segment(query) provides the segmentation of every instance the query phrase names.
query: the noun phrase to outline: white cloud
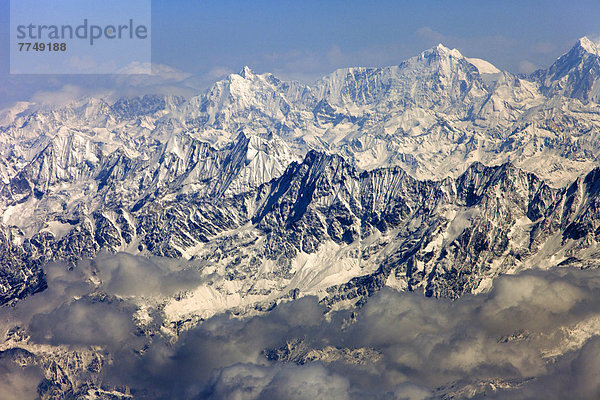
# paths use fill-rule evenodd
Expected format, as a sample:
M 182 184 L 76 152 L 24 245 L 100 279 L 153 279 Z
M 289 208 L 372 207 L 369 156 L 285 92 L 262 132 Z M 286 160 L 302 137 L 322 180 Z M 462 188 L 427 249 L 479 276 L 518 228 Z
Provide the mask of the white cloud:
M 535 64 L 529 61 L 525 60 L 519 63 L 519 72 L 527 74 L 529 74 L 537 70 L 538 68 Z
M 206 75 L 209 80 L 214 80 L 221 79 L 225 77 L 230 74 L 236 72 L 231 69 L 227 67 L 221 66 L 217 67 L 215 67 L 210 70 Z
M 151 317 L 157 333 L 150 339 L 140 335 L 131 319 L 137 310 L 136 299 L 143 297 L 159 304 L 162 299 L 203 282 L 194 265 L 159 259 L 150 260 L 122 254 L 100 256 L 90 263 L 82 263 L 72 272 L 56 264 L 47 268 L 49 289 L 19 302 L 15 308 L 0 310 L 0 320 L 6 329 L 16 325 L 25 326 L 34 342 L 71 346 L 99 345 L 111 352 L 114 361 L 104 372 L 106 384 L 124 385 L 167 398 L 237 398 L 241 399 L 288 398 L 395 398 L 424 399 L 431 395 L 456 394 L 471 392 L 496 398 L 523 398 L 577 394 L 577 398 L 594 398 L 600 395 L 599 379 L 600 340 L 594 336 L 594 321 L 600 321 L 600 271 L 559 269 L 547 271 L 533 271 L 497 279 L 490 293 L 465 296 L 455 301 L 427 298 L 415 293 L 402 293 L 386 288 L 372 298 L 357 313 L 356 322 L 347 325 L 350 311 L 335 311 L 324 317 L 324 307 L 311 297 L 280 304 L 270 313 L 243 319 L 218 315 L 185 332 L 174 342 L 158 333 L 162 317 L 159 306 Z M 381 353 L 381 359 L 376 363 L 308 362 L 303 365 L 268 361 L 261 351 L 278 347 L 297 339 L 302 339 L 308 348 L 319 349 L 331 346 L 343 349 L 371 348 Z M 25 393 L 29 387 L 16 380 L 12 387 Z M 142 356 L 132 350 L 147 347 Z
M 239 364 L 219 370 L 215 373 L 205 392 L 206 396 L 215 399 L 237 399 L 241 400 L 268 399 L 284 399 L 297 400 L 304 399 L 325 400 L 334 399 L 339 400 L 350 399 L 350 384 L 347 379 L 329 371 L 324 366 L 317 364 L 300 367 L 295 365 L 279 365 L 274 367 L 262 366 L 251 364 Z
M 39 91 L 33 94 L 31 98 L 32 101 L 38 104 L 53 106 L 58 106 L 66 104 L 84 96 L 84 90 L 80 87 L 75 85 L 67 84 L 57 90 L 51 91 Z
M 0 353 L 0 399 L 7 400 L 32 400 L 38 398 L 37 387 L 38 383 L 43 379 L 43 375 L 40 369 L 35 366 L 23 367 L 8 359 L 8 355 Z

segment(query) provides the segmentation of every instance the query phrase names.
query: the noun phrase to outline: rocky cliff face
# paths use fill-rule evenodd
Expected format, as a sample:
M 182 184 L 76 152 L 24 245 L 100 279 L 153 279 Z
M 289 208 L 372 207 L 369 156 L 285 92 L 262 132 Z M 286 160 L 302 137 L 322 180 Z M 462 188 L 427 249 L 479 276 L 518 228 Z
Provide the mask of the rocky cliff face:
M 292 290 L 307 294 L 318 294 L 330 305 L 343 300 L 363 301 L 386 284 L 406 290 L 419 290 L 429 296 L 456 297 L 486 288 L 487 282 L 497 275 L 525 268 L 535 262 L 570 263 L 583 259 L 596 247 L 598 218 L 595 213 L 597 169 L 563 189 L 552 188 L 534 174 L 525 172 L 509 163 L 492 168 L 475 162 L 461 176 L 440 181 L 418 181 L 396 166 L 360 172 L 340 156 L 310 151 L 302 162 L 293 162 L 279 177 L 240 194 L 226 196 L 214 191 L 211 182 L 221 184 L 227 181 L 207 178 L 203 190 L 185 194 L 179 192 L 183 174 L 166 179 L 176 184 L 150 188 L 140 200 L 103 202 L 102 207 L 90 212 L 83 206 L 73 214 L 49 213 L 27 227 L 39 229 L 31 236 L 17 227 L 3 227 L 3 242 L 7 261 L 4 302 L 10 301 L 18 293 L 31 293 L 44 287 L 40 266 L 49 261 L 64 260 L 74 265 L 78 259 L 92 257 L 100 251 L 133 253 L 199 260 L 204 266 L 219 266 L 222 281 L 240 281 L 242 297 L 252 292 L 251 287 L 257 282 L 267 283 L 271 289 L 264 291 L 264 300 L 274 300 Z M 119 191 L 114 184 L 102 187 L 100 199 L 110 199 Z M 45 204 L 44 196 L 40 200 L 32 193 L 26 202 L 10 206 L 16 209 L 31 202 Z M 349 264 L 340 272 L 335 264 L 342 261 Z M 18 285 L 15 277 L 20 267 L 24 272 Z M 153 176 L 161 176 L 161 163 Z M 215 174 L 222 174 L 223 168 L 214 168 Z M 119 180 L 119 188 L 130 184 Z M 301 269 L 311 263 L 310 272 Z M 20 285 L 31 289 L 14 289 Z M 197 168 L 197 161 L 189 169 Z

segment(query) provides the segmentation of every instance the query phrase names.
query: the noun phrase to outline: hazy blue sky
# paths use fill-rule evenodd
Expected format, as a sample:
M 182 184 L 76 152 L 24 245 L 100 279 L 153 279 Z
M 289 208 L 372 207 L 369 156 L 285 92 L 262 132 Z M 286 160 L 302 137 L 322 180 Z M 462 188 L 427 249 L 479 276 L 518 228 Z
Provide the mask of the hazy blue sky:
M 195 1 L 153 2 L 153 37 L 154 61 L 169 64 L 195 72 L 206 72 L 213 68 L 237 68 L 245 63 L 257 69 L 296 74 L 310 74 L 350 65 L 379 65 L 396 64 L 440 42 L 449 47 L 455 47 L 468 56 L 483 58 L 504 69 L 517 72 L 530 64 L 545 66 L 570 47 L 579 36 L 600 34 L 600 1 L 462 1 L 311 1 Z M 172 45 L 182 39 L 181 45 Z
M 259 72 L 273 72 L 283 77 L 310 81 L 339 67 L 351 66 L 375 66 L 396 64 L 440 42 L 449 47 L 458 48 L 464 55 L 486 59 L 500 68 L 515 72 L 529 72 L 538 67 L 544 67 L 570 48 L 578 38 L 584 35 L 595 37 L 600 35 L 600 0 L 576 1 L 511 1 L 473 1 L 469 0 L 453 1 L 354 1 L 350 0 L 316 1 L 311 0 L 299 1 L 240 1 L 224 0 L 204 1 L 182 0 L 156 1 L 152 2 L 152 58 L 154 63 L 166 64 L 198 76 L 202 85 L 247 65 Z M 9 0 L 0 0 L 0 33 L 3 39 L 0 44 L 0 96 L 8 97 L 26 78 L 8 78 L 8 64 Z M 59 77 L 60 82 L 88 79 Z M 36 78 L 42 87 L 50 78 Z

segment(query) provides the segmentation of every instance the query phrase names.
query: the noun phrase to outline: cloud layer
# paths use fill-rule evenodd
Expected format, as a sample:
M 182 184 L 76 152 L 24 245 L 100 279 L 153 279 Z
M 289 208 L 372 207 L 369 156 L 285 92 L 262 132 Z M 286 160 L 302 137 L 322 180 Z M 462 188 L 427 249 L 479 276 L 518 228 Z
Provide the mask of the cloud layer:
M 200 272 L 195 266 L 118 254 L 101 256 L 69 272 L 59 264 L 48 268 L 49 290 L 0 311 L 1 333 L 17 325 L 26 327 L 33 343 L 70 348 L 100 346 L 111 354 L 112 363 L 105 365 L 102 376 L 104 387 L 128 386 L 135 398 L 304 399 L 404 398 L 409 399 L 441 398 L 446 395 L 468 398 L 491 396 L 495 398 L 598 398 L 600 394 L 600 337 L 600 271 L 557 269 L 546 271 L 537 270 L 499 278 L 489 293 L 466 296 L 454 302 L 386 289 L 370 299 L 362 309 L 331 312 L 327 314 L 316 298 L 308 297 L 280 304 L 271 312 L 248 318 L 218 315 L 181 334 L 177 339 L 161 334 L 163 319 L 160 301 L 202 283 Z M 279 348 L 300 339 L 308 349 L 373 349 L 382 355 L 378 362 L 352 363 L 327 358 L 302 364 L 268 361 L 262 350 Z M 32 392 L 31 381 L 41 381 L 41 369 L 31 366 L 22 369 L 3 353 L 0 357 L 0 379 L 10 384 L 0 389 L 0 398 L 14 398 L 20 392 L 27 399 Z M 141 299 L 155 305 L 149 322 L 141 329 L 135 322 Z

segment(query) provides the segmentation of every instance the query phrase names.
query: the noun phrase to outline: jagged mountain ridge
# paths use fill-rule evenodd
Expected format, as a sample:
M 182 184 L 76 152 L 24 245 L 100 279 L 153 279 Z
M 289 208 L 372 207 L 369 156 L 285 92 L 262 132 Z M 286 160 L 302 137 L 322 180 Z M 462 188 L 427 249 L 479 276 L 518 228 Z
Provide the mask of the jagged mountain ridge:
M 312 86 L 282 81 L 270 74 L 256 74 L 247 67 L 194 98 L 148 96 L 109 103 L 100 99 L 84 99 L 66 107 L 15 112 L 11 122 L 1 128 L 2 180 L 0 195 L 5 255 L 4 301 L 43 289 L 42 263 L 57 259 L 72 263 L 103 250 L 194 259 L 218 270 L 223 279 L 240 280 L 240 292 L 257 290 L 265 296 L 253 303 L 276 301 L 284 289 L 315 293 L 332 303 L 370 293 L 365 287 L 387 284 L 432 295 L 453 297 L 484 288 L 488 279 L 552 257 L 553 262 L 581 262 L 595 245 L 586 223 L 573 219 L 580 214 L 592 219 L 572 185 L 558 190 L 551 185 L 593 168 L 599 146 L 600 113 L 595 95 L 598 54 L 596 44 L 585 38 L 548 69 L 523 79 L 439 45 L 397 66 L 378 68 L 351 68 L 335 71 Z M 567 239 L 537 255 L 547 239 L 561 233 Z M 505 221 L 521 226 L 522 232 L 511 232 Z M 554 215 L 541 215 L 544 207 L 554 207 Z M 321 259 L 333 251 L 337 255 L 326 262 Z M 302 278 L 311 283 L 294 287 Z M 500 166 L 485 168 L 479 161 Z M 564 211 L 575 204 L 583 209 Z M 256 279 L 265 287 L 256 290 Z M 342 259 L 342 269 L 333 268 Z
M 509 160 L 559 186 L 592 169 L 596 158 L 588 149 L 589 138 L 567 142 L 547 127 L 554 122 L 546 111 L 552 109 L 588 125 L 586 130 L 596 143 L 599 120 L 596 91 L 598 55 L 592 41 L 583 37 L 571 51 L 559 59 L 547 70 L 540 71 L 528 77 L 521 77 L 489 67 L 478 70 L 482 63 L 440 45 L 396 66 L 377 68 L 349 68 L 338 70 L 311 85 L 282 81 L 271 74 L 256 74 L 246 67 L 241 72 L 215 84 L 204 93 L 186 100 L 176 97 L 146 96 L 137 100 L 123 99 L 111 105 L 100 99 L 85 99 L 63 108 L 30 112 L 15 108 L 16 118 L 2 128 L 2 154 L 11 154 L 21 166 L 31 160 L 44 144 L 54 136 L 76 131 L 85 133 L 111 151 L 120 146 L 126 147 L 130 153 L 145 154 L 159 143 L 164 143 L 174 133 L 186 133 L 220 148 L 233 140 L 240 131 L 268 139 L 279 137 L 301 156 L 311 149 L 336 152 L 354 160 L 361 169 L 370 169 L 391 164 L 400 166 L 419 179 L 440 179 L 448 175 L 459 176 L 473 160 L 498 165 Z M 525 152 L 512 144 L 533 136 L 539 144 Z M 562 129 L 573 131 L 579 127 L 567 124 Z
M 360 302 L 386 284 L 406 290 L 422 290 L 426 295 L 455 297 L 485 288 L 486 282 L 501 273 L 514 272 L 541 262 L 560 264 L 594 263 L 587 255 L 596 253 L 598 217 L 595 213 L 598 192 L 597 169 L 563 190 L 552 188 L 537 177 L 510 164 L 488 168 L 477 162 L 457 179 L 447 178 L 441 181 L 418 181 L 397 167 L 360 172 L 340 156 L 311 151 L 301 163 L 293 162 L 281 176 L 250 191 L 231 197 L 205 197 L 196 193 L 173 195 L 166 191 L 140 205 L 136 203 L 129 209 L 106 205 L 101 209 L 69 221 L 59 214 L 31 238 L 15 227 L 3 229 L 3 245 L 9 260 L 4 263 L 16 270 L 34 264 L 30 277 L 45 262 L 58 259 L 74 262 L 83 257 L 93 257 L 100 250 L 190 258 L 225 281 L 239 281 L 241 296 L 252 293 L 258 283 L 267 287 L 246 306 L 277 300 L 291 290 L 318 295 L 328 304 L 354 299 Z M 56 223 L 67 227 L 60 237 L 52 228 Z M 319 258 L 333 250 L 338 255 L 328 262 Z M 340 259 L 346 263 L 342 272 L 334 268 Z M 26 287 L 33 282 L 26 281 L 14 287 Z M 5 295 L 5 301 L 15 294 L 14 290 Z
M 547 70 L 541 70 L 535 73 L 536 77 L 542 84 L 542 91 L 550 95 L 560 94 L 567 97 L 579 99 L 584 102 L 593 102 L 597 103 L 600 98 L 600 83 L 597 78 L 600 74 L 600 49 L 599 45 L 586 37 L 582 37 L 577 43 L 568 53 L 562 56 Z

